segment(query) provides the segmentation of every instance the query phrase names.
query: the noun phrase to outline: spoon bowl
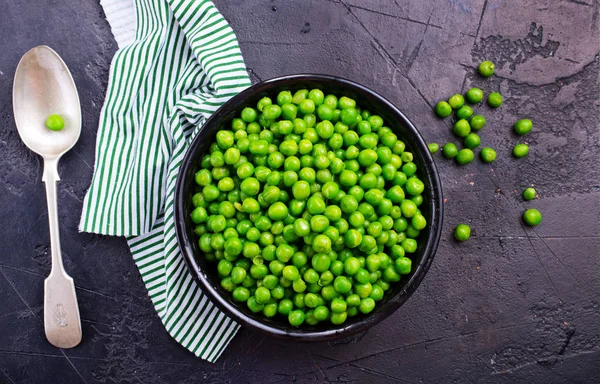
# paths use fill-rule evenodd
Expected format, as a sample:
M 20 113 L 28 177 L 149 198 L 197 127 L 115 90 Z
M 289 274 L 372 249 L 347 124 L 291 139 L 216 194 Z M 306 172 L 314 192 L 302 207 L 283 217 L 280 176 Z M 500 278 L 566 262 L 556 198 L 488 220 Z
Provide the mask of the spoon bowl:
M 72 148 L 77 141 L 81 131 L 81 113 L 78 95 L 74 82 L 66 65 L 57 53 L 47 46 L 38 46 L 27 52 L 20 61 L 15 74 L 13 90 L 13 100 L 14 114 L 18 131 L 22 140 L 31 150 L 48 159 L 57 158 Z M 60 131 L 52 131 L 46 128 L 45 123 L 47 117 L 52 114 L 60 114 L 63 118 L 66 126 Z
M 71 348 L 79 344 L 82 338 L 81 324 L 73 279 L 65 272 L 61 256 L 56 190 L 56 184 L 60 179 L 58 173 L 58 161 L 63 154 L 73 147 L 79 137 L 81 129 L 81 110 L 76 86 L 66 65 L 55 51 L 46 46 L 39 46 L 30 50 L 22 57 L 16 70 L 13 87 L 13 104 L 15 121 L 21 139 L 30 149 L 44 158 L 44 170 L 42 180 L 46 185 L 46 191 L 51 247 L 52 267 L 44 285 L 44 325 L 46 337 L 51 344 L 60 348 Z M 64 128 L 59 131 L 52 131 L 45 126 L 46 118 L 52 114 L 60 114 L 65 122 Z

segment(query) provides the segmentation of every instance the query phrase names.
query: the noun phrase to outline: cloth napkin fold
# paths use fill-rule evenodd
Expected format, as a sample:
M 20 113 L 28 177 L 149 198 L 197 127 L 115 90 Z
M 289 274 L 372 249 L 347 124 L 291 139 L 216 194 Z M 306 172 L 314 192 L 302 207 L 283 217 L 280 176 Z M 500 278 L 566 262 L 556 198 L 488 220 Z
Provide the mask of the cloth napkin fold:
M 97 137 L 95 168 L 90 188 L 85 197 L 80 225 L 81 231 L 126 237 L 136 264 L 159 316 L 170 335 L 196 355 L 211 362 L 216 360 L 237 331 L 238 325 L 218 310 L 200 290 L 186 265 L 177 243 L 174 224 L 174 190 L 179 167 L 186 150 L 206 119 L 228 99 L 251 85 L 236 37 L 228 24 L 210 0 L 101 0 L 120 48 L 112 60 L 105 103 L 102 109 Z

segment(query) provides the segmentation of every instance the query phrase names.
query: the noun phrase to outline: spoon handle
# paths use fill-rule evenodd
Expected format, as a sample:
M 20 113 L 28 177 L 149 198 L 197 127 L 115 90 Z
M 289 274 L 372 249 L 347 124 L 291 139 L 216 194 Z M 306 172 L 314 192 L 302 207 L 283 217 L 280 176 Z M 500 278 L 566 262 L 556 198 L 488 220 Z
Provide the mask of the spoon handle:
M 44 323 L 46 337 L 51 344 L 60 348 L 72 348 L 79 344 L 82 338 L 82 333 L 79 312 L 73 279 L 65 272 L 61 255 L 57 207 L 56 184 L 59 180 L 57 168 L 58 158 L 44 160 L 44 171 L 42 180 L 45 182 L 48 211 L 52 262 L 51 272 L 45 281 L 44 289 Z

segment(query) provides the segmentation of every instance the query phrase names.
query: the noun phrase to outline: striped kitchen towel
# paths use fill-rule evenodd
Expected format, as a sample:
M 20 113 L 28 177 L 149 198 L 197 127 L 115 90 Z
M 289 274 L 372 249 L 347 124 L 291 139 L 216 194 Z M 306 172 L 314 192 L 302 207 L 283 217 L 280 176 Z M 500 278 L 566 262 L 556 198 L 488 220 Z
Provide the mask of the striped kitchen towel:
M 216 360 L 238 329 L 238 325 L 218 310 L 200 290 L 188 269 L 178 248 L 174 225 L 174 190 L 179 167 L 186 150 L 206 119 L 227 100 L 250 85 L 243 59 L 234 33 L 210 0 L 101 0 L 119 48 L 111 64 L 107 94 L 101 113 L 97 139 L 94 176 L 84 201 L 80 231 L 126 237 L 136 264 L 159 316 L 169 333 L 180 343 L 198 356 L 211 362 Z

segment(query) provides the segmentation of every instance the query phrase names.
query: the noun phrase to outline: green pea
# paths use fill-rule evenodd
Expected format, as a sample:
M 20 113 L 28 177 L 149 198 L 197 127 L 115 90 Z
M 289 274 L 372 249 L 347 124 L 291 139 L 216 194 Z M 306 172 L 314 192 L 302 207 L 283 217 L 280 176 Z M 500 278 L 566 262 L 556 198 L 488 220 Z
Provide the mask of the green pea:
M 290 325 L 295 326 L 300 326 L 305 320 L 305 314 L 303 311 L 299 310 L 294 310 L 289 313 L 288 318 Z
M 513 155 L 517 158 L 521 158 L 526 156 L 529 152 L 529 148 L 526 144 L 520 143 L 521 144 L 517 144 L 513 149 Z
M 466 97 L 468 101 L 472 104 L 476 104 L 480 103 L 483 99 L 483 91 L 479 88 L 470 88 L 466 93 Z
M 474 115 L 469 122 L 472 130 L 477 131 L 481 130 L 485 125 L 486 123 L 486 119 L 481 115 Z
M 248 123 L 254 122 L 256 119 L 258 114 L 257 114 L 256 110 L 250 107 L 247 107 L 242 110 L 241 115 L 242 120 Z
M 474 154 L 472 150 L 468 148 L 465 148 L 457 152 L 456 160 L 458 164 L 463 165 L 470 163 L 474 158 Z
M 520 119 L 515 123 L 514 128 L 515 132 L 519 135 L 524 135 L 528 133 L 532 130 L 532 121 L 528 119 Z
M 449 159 L 452 159 L 456 157 L 458 153 L 458 149 L 455 144 L 451 143 L 448 143 L 443 146 L 442 151 L 445 157 Z
M 473 110 L 470 106 L 466 105 L 464 105 L 458 109 L 456 113 L 457 118 L 460 119 L 469 119 L 473 114 Z
M 364 314 L 368 314 L 368 313 L 372 312 L 375 306 L 375 302 L 372 298 L 368 297 L 364 297 L 366 298 L 361 299 L 359 306 L 359 311 Z
M 436 153 L 439 149 L 439 144 L 435 143 L 430 143 L 427 145 L 430 153 L 432 154 Z
M 497 108 L 501 106 L 503 101 L 501 94 L 496 92 L 492 92 L 488 97 L 488 105 L 493 108 Z
M 473 133 L 470 133 L 465 137 L 464 142 L 465 147 L 470 148 L 468 149 L 473 149 L 479 146 L 481 142 L 480 138 L 477 134 Z
M 52 114 L 50 115 L 49 115 L 45 122 L 46 127 L 50 130 L 53 131 L 59 131 L 65 128 L 65 124 L 64 120 L 62 116 L 58 114 Z
M 481 76 L 485 77 L 489 77 L 493 75 L 494 74 L 495 66 L 493 62 L 489 61 L 483 61 L 479 66 L 478 70 Z
M 536 209 L 529 209 L 524 212 L 523 216 L 523 220 L 527 225 L 532 226 L 536 226 L 540 224 L 542 220 L 542 216 L 540 212 Z
M 331 120 L 334 116 L 334 109 L 327 105 L 323 104 L 322 104 L 317 107 L 317 115 L 322 121 Z
M 448 103 L 452 108 L 452 109 L 456 110 L 460 108 L 464 105 L 464 98 L 463 96 L 459 94 L 455 94 L 448 99 Z
M 317 254 L 313 256 L 311 263 L 314 270 L 318 272 L 324 272 L 328 270 L 330 266 L 331 262 L 331 259 L 325 254 Z
M 523 191 L 523 196 L 524 200 L 528 200 L 527 201 L 535 199 L 537 195 L 537 193 L 535 189 L 531 187 L 527 188 Z
M 488 163 L 495 161 L 496 157 L 496 152 L 494 149 L 487 147 L 483 147 L 480 152 L 480 156 L 483 162 Z
M 460 120 L 459 120 L 454 124 L 453 131 L 457 136 L 461 137 L 465 137 L 471 132 L 471 128 L 469 123 L 466 119 L 462 119 Z
M 455 228 L 454 235 L 456 240 L 459 241 L 465 241 L 469 239 L 471 232 L 471 228 L 466 224 L 460 224 Z
M 437 115 L 442 118 L 446 118 L 452 114 L 452 108 L 450 104 L 445 101 L 441 101 L 437 103 L 435 110 Z

